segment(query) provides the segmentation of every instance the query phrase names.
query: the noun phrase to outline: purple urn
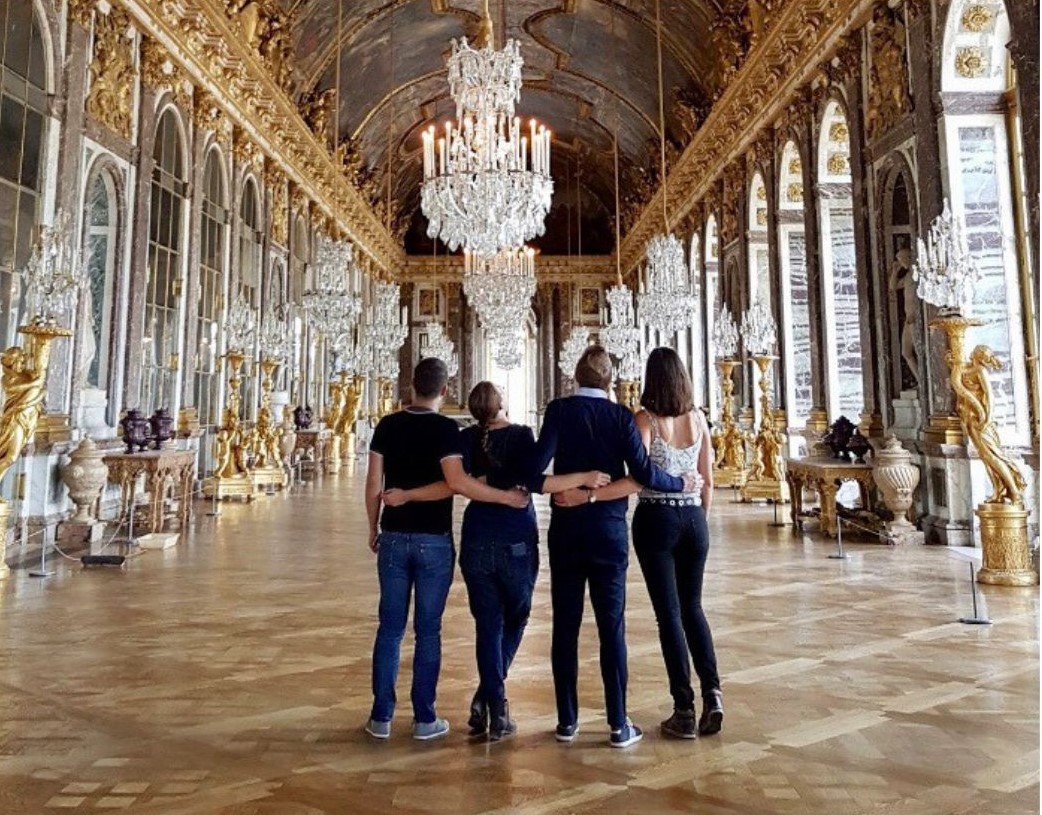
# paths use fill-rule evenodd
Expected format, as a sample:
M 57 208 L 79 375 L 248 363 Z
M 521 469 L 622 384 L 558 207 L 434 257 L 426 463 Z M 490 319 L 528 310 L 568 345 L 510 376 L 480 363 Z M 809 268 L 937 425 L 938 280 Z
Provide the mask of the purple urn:
M 140 451 L 146 449 L 149 437 L 149 420 L 145 417 L 140 409 L 134 408 L 127 411 L 120 423 L 127 453 L 132 453 L 136 450 Z
M 170 414 L 167 408 L 158 408 L 148 422 L 151 429 L 151 436 L 154 441 L 155 449 L 160 449 L 163 443 L 173 438 L 174 434 L 174 419 Z

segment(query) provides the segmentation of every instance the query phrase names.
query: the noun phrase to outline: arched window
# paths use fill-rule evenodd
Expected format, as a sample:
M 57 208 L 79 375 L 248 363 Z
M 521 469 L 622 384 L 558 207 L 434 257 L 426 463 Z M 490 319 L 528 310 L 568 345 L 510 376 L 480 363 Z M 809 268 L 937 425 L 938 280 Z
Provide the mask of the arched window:
M 218 374 L 218 361 L 222 353 L 220 325 L 227 298 L 226 271 L 227 263 L 229 214 L 227 209 L 226 188 L 219 151 L 213 148 L 208 154 L 204 170 L 201 227 L 199 275 L 199 297 L 196 314 L 197 357 L 195 363 L 195 402 L 201 426 L 209 429 L 216 428 L 220 419 L 220 378 Z
M 235 297 L 241 295 L 254 311 L 254 325 L 259 327 L 263 234 L 260 230 L 260 200 L 256 183 L 252 177 L 248 177 L 244 184 L 240 206 L 238 226 L 238 275 L 234 282 Z M 246 417 L 253 416 L 255 388 L 252 376 L 243 376 L 242 402 Z M 246 349 L 247 358 L 253 358 L 255 348 Z M 253 338 L 256 344 L 256 331 Z
M 756 171 L 750 184 L 748 214 L 748 249 L 750 302 L 761 301 L 770 309 L 771 300 L 770 270 L 767 231 L 767 190 L 761 174 Z
M 85 337 L 84 361 L 90 359 L 83 386 L 108 390 L 112 355 L 113 325 L 112 317 L 116 294 L 115 289 L 117 258 L 117 231 L 118 209 L 115 183 L 109 171 L 103 170 L 95 174 L 87 192 L 87 205 L 85 215 L 85 247 L 88 254 L 88 285 L 83 295 L 86 299 L 86 316 L 89 321 L 89 335 Z
M 179 328 L 178 301 L 183 279 L 184 231 L 184 216 L 186 201 L 186 172 L 182 138 L 176 114 L 169 107 L 159 119 L 153 152 L 154 166 L 151 184 L 151 205 L 149 229 L 148 264 L 144 303 L 144 329 L 142 337 L 142 376 L 140 404 L 146 415 L 163 406 L 172 407 L 178 366 Z
M 949 8 L 943 52 L 942 88 L 947 108 L 943 121 L 942 136 L 945 147 L 948 191 L 953 211 L 964 218 L 968 245 L 983 275 L 974 287 L 972 314 L 985 323 L 972 331 L 970 342 L 990 345 L 1004 363 L 1003 369 L 992 374 L 993 417 L 1003 431 L 1006 442 L 1028 442 L 1028 413 L 1018 252 L 1026 255 L 1026 247 L 1016 239 L 1025 233 L 1015 205 L 1014 183 L 1022 176 L 1022 157 L 1017 135 L 1020 131 L 1014 73 L 1008 56 L 1009 24 L 1004 4 L 956 1 Z
M 862 360 L 853 214 L 852 183 L 850 163 L 850 137 L 845 112 L 838 102 L 832 100 L 827 106 L 822 123 L 818 161 L 818 199 L 820 216 L 822 281 L 826 336 L 829 407 L 830 418 L 834 420 L 843 414 L 855 424 L 864 408 Z
M 291 402 L 301 402 L 301 385 L 306 374 L 307 354 L 306 329 L 302 315 L 303 295 L 306 289 L 307 268 L 310 257 L 310 240 L 306 219 L 302 215 L 296 217 L 293 228 L 289 286 L 290 292 L 290 301 L 293 306 L 291 328 L 293 344 L 291 359 L 291 368 L 288 372 Z
M 786 376 L 785 389 L 789 425 L 795 428 L 804 427 L 813 404 L 810 335 L 809 292 L 806 264 L 806 248 L 804 218 L 803 168 L 799 152 L 794 142 L 789 141 L 783 149 L 779 177 L 779 201 L 778 224 L 781 271 L 781 309 L 782 325 L 779 332 L 780 350 L 784 356 Z
M 0 338 L 6 347 L 15 343 L 17 326 L 23 321 L 21 272 L 29 258 L 32 247 L 32 237 L 40 215 L 40 203 L 44 180 L 43 161 L 47 99 L 46 52 L 41 30 L 31 2 L 5 2 L 0 7 L 3 47 L 0 65 Z
M 704 313 L 705 305 L 703 300 L 702 271 L 703 258 L 702 256 L 700 234 L 696 232 L 692 235 L 690 247 L 690 273 L 691 290 L 695 298 L 695 318 L 687 333 L 691 354 L 689 369 L 692 378 L 695 406 L 706 405 L 706 371 L 704 325 Z
M 719 259 L 718 234 L 715 216 L 711 215 L 706 221 L 703 254 L 705 287 L 704 298 L 707 358 L 707 403 L 712 417 L 716 416 L 719 403 L 719 385 L 715 360 L 719 355 L 713 343 L 713 330 L 715 319 L 722 303 L 719 281 Z

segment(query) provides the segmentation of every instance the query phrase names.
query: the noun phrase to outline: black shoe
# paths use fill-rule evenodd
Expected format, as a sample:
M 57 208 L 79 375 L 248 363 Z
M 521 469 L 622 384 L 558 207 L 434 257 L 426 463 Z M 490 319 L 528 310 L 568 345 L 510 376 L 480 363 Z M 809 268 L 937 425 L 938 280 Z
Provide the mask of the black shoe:
M 715 690 L 710 692 L 710 695 L 703 698 L 704 709 L 698 723 L 698 732 L 702 735 L 712 735 L 721 731 L 724 712 L 721 691 Z
M 637 743 L 642 739 L 643 735 L 642 729 L 627 719 L 622 728 L 610 731 L 609 745 L 614 748 L 625 748 Z
M 579 729 L 578 724 L 567 725 L 561 724 L 557 724 L 555 731 L 555 738 L 558 742 L 565 743 L 570 743 L 574 741 L 578 733 Z
M 660 724 L 661 732 L 667 736 L 680 739 L 696 739 L 697 733 L 695 714 L 693 710 L 687 711 L 675 710 L 671 716 Z
M 489 714 L 486 702 L 480 697 L 479 692 L 476 692 L 472 700 L 470 707 L 470 716 L 468 720 L 469 734 L 472 736 L 482 736 L 488 731 Z
M 510 718 L 508 702 L 504 699 L 502 709 L 495 714 L 490 714 L 488 737 L 490 741 L 498 741 L 504 737 L 514 735 L 517 729 L 516 722 Z

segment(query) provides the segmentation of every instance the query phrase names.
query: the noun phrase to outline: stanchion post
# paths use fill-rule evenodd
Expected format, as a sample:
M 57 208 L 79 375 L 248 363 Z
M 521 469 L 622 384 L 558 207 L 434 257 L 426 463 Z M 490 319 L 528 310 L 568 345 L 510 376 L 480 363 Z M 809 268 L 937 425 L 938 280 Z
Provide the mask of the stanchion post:
M 842 518 L 837 512 L 836 516 L 837 522 L 837 551 L 834 553 L 827 556 L 831 559 L 847 559 L 847 555 L 844 551 L 843 547 L 842 532 Z
M 960 623 L 972 625 L 991 625 L 992 621 L 987 616 L 981 617 L 978 608 L 978 601 L 976 585 L 976 577 L 974 571 L 974 561 L 968 561 L 973 609 L 973 616 L 970 618 L 962 617 L 958 619 Z
M 767 525 L 774 527 L 778 528 L 782 527 L 787 526 L 787 523 L 779 522 L 778 517 L 778 506 L 779 502 L 774 499 L 770 499 L 773 506 L 773 522 Z
M 46 563 L 45 558 L 49 535 L 50 525 L 44 527 L 41 545 L 40 569 L 29 571 L 29 576 L 43 578 L 53 576 L 55 572 L 46 568 Z

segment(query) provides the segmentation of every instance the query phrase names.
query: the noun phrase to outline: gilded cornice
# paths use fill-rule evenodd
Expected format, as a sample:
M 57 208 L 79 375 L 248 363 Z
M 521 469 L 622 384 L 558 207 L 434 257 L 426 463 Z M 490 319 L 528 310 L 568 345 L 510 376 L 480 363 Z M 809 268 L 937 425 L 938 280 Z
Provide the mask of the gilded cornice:
M 624 239 L 621 247 L 622 269 L 628 276 L 642 260 L 647 243 L 661 228 L 662 196 L 666 194 L 672 223 L 679 223 L 698 200 L 711 189 L 722 168 L 747 151 L 762 129 L 768 126 L 788 104 L 800 86 L 818 71 L 823 58 L 835 49 L 844 32 L 870 15 L 874 0 L 778 0 L 773 9 L 771 25 L 757 42 L 711 110 L 709 115 L 668 176 L 666 182 L 645 205 L 639 217 Z
M 365 254 L 386 270 L 396 269 L 405 255 L 359 194 L 338 169 L 328 149 L 312 133 L 293 102 L 267 70 L 256 50 L 250 47 L 223 6 L 214 0 L 119 0 L 144 32 L 158 40 L 193 84 L 214 96 L 234 124 L 243 130 L 259 150 L 282 166 L 286 173 L 328 216 L 333 216 L 346 236 Z
M 539 256 L 535 258 L 536 276 L 538 283 L 576 283 L 590 285 L 605 285 L 615 282 L 615 265 L 614 256 L 608 255 L 572 257 L 566 256 Z M 416 282 L 461 282 L 463 275 L 463 261 L 461 255 L 435 257 L 407 256 L 400 270 L 399 278 Z

